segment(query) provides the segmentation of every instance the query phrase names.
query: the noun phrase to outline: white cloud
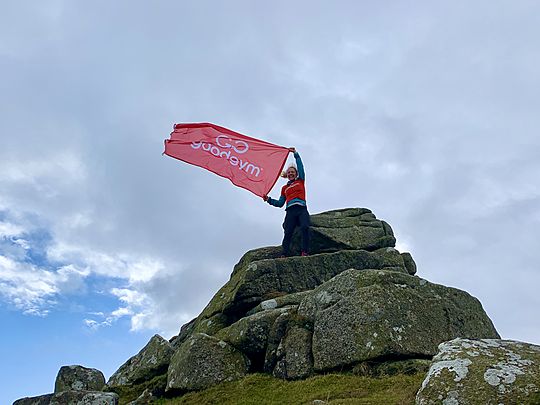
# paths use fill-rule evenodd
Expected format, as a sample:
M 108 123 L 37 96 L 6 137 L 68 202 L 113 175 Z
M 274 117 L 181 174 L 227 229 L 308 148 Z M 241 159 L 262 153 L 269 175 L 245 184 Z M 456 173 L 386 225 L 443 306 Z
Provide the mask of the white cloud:
M 18 239 L 13 239 L 13 242 L 14 244 L 19 246 L 25 250 L 29 250 L 30 249 L 30 245 L 28 241 L 24 239 L 16 238 Z
M 74 294 L 86 294 L 88 289 L 86 281 L 91 274 L 106 279 L 118 279 L 126 281 L 129 288 L 112 288 L 108 293 L 118 299 L 122 306 L 106 315 L 102 312 L 93 314 L 98 318 L 83 320 L 88 327 L 95 330 L 105 326 L 109 326 L 121 318 L 130 316 L 133 330 L 156 327 L 156 322 L 152 323 L 153 313 L 157 312 L 156 306 L 150 297 L 136 288 L 142 288 L 165 268 L 161 261 L 145 256 L 122 253 L 113 254 L 55 241 L 49 241 L 45 249 L 47 260 L 38 264 L 27 261 L 26 253 L 21 254 L 14 246 L 17 246 L 30 254 L 34 251 L 39 240 L 32 240 L 33 234 L 21 226 L 3 220 L 0 225 L 3 237 L 11 237 L 4 249 L 4 255 L 0 256 L 0 293 L 5 301 L 27 314 L 32 315 L 46 316 L 57 303 L 58 298 Z M 46 267 L 56 263 L 68 263 L 53 270 Z M 26 233 L 30 240 L 14 237 Z
M 399 237 L 396 242 L 396 246 L 395 246 L 398 251 L 402 253 L 405 252 L 411 252 L 411 247 L 408 242 L 401 237 Z
M 112 254 L 101 251 L 96 251 L 91 248 L 82 246 L 78 246 L 62 242 L 56 242 L 47 249 L 47 255 L 49 260 L 63 262 L 76 263 L 88 268 L 92 273 L 103 276 L 127 279 L 130 283 L 137 282 L 143 282 L 151 280 L 154 276 L 164 269 L 164 264 L 160 260 L 144 255 L 116 252 Z
M 100 323 L 94 320 L 90 319 L 84 319 L 83 321 L 86 326 L 90 329 L 95 331 L 99 329 L 100 325 Z
M 156 308 L 152 299 L 145 294 L 133 289 L 123 288 L 114 288 L 109 292 L 118 298 L 123 305 L 106 315 L 103 313 L 95 313 L 91 314 L 103 320 L 87 319 L 83 320 L 86 326 L 93 330 L 112 325 L 121 318 L 126 317 L 130 317 L 132 331 L 137 331 L 156 328 L 158 325 L 149 322 Z
M 51 308 L 55 305 L 58 294 L 63 293 L 72 293 L 80 289 L 83 285 L 83 279 L 89 274 L 87 270 L 83 269 L 78 269 L 72 265 L 68 266 L 62 267 L 56 271 L 47 270 L 28 263 L 18 262 L 4 256 L 0 255 L 0 293 L 6 301 L 22 311 L 26 314 L 44 316 L 48 314 Z
M 13 237 L 18 236 L 24 233 L 24 229 L 20 226 L 7 222 L 1 221 L 0 224 L 0 238 L 9 238 Z
M 130 306 L 140 306 L 144 304 L 147 299 L 146 295 L 134 290 L 132 290 L 125 288 L 112 288 L 111 293 L 119 298 L 119 300 Z
M 119 280 L 114 282 L 127 284 L 128 288 L 112 288 L 107 293 L 117 298 L 120 304 L 119 308 L 105 315 L 102 310 L 94 313 L 95 319 L 85 319 L 85 325 L 94 330 L 111 325 L 119 319 L 125 317 L 131 318 L 132 330 L 139 330 L 159 327 L 158 316 L 153 316 L 159 311 L 151 297 L 143 292 L 145 285 L 165 270 L 164 263 L 147 255 L 124 252 L 108 252 L 80 244 L 62 242 L 60 236 L 52 234 L 55 228 L 49 231 L 37 228 L 32 223 L 32 217 L 19 212 L 9 211 L 7 217 L 13 219 L 0 222 L 0 235 L 4 240 L 0 247 L 3 254 L 0 261 L 0 294 L 5 302 L 30 315 L 46 316 L 57 304 L 58 299 L 70 295 L 72 300 L 84 300 L 84 295 L 88 293 L 87 279 L 91 275 L 96 276 L 102 280 Z M 71 215 L 67 214 L 60 227 L 75 229 L 87 226 L 93 221 L 88 213 L 82 213 Z M 37 263 L 29 258 L 37 254 L 43 256 Z M 43 234 L 50 235 L 50 239 L 43 239 Z M 25 235 L 24 239 L 16 236 Z
M 42 182 L 70 183 L 83 181 L 87 175 L 86 169 L 81 159 L 74 152 L 62 152 L 62 153 L 47 156 L 47 158 L 18 160 L 6 158 L 0 164 L 0 183 L 8 184 L 6 183 L 25 184 L 30 183 L 39 188 L 44 186 Z

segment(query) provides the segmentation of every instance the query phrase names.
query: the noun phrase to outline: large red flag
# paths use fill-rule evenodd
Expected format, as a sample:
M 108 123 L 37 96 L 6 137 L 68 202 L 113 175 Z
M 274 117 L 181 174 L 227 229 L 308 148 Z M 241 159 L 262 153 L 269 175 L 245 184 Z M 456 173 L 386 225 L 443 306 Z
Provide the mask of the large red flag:
M 249 137 L 222 127 L 209 123 L 190 123 L 186 124 L 176 124 L 170 138 L 165 141 L 165 154 L 172 157 L 206 169 L 230 180 L 233 184 L 246 189 L 261 197 L 268 194 L 278 179 L 289 152 L 287 148 Z

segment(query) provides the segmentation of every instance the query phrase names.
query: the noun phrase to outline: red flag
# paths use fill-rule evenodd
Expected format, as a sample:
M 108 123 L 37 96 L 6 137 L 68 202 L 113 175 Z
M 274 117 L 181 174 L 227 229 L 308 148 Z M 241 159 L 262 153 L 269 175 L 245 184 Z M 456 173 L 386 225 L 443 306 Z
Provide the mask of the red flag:
M 261 197 L 268 194 L 278 179 L 289 152 L 287 148 L 249 137 L 222 127 L 209 123 L 191 123 L 187 124 L 176 124 L 170 138 L 165 141 L 165 154 L 172 157 L 206 169 L 230 180 L 233 184 L 246 189 Z

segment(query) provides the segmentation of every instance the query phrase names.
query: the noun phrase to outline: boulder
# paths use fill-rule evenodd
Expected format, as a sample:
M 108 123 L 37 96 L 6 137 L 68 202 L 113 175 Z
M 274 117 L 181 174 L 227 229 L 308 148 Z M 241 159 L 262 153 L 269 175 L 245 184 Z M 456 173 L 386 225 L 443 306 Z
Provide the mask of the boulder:
M 45 395 L 38 396 L 32 397 L 27 397 L 16 400 L 13 404 L 14 405 L 49 405 L 53 394 L 47 394 Z
M 144 348 L 136 355 L 132 357 L 119 368 L 110 378 L 106 385 L 112 388 L 124 385 L 132 385 L 140 383 L 142 381 L 147 381 L 158 375 L 164 374 L 167 370 L 174 350 L 171 344 L 160 336 L 156 334 L 150 340 Z
M 365 208 L 347 208 L 320 213 L 310 216 L 311 222 L 310 231 L 310 249 L 311 253 L 333 252 L 343 250 L 367 250 L 371 251 L 382 248 L 395 246 L 396 240 L 389 224 L 376 218 L 370 210 Z M 291 252 L 300 253 L 300 233 L 298 229 L 292 237 Z
M 415 262 L 412 256 L 409 252 L 403 252 L 405 253 L 401 253 L 404 263 L 405 267 L 407 270 L 408 274 L 413 275 L 415 275 L 417 271 L 417 267 Z
M 312 321 L 314 326 L 312 347 L 315 371 L 324 371 L 345 367 L 360 362 L 388 358 L 422 358 L 434 356 L 440 343 L 457 337 L 476 338 L 500 338 L 496 330 L 477 299 L 463 291 L 431 283 L 417 277 L 394 271 L 349 269 L 314 290 L 299 306 L 298 314 Z
M 56 393 L 51 397 L 50 405 L 75 405 L 73 404 L 82 405 L 118 405 L 119 397 L 117 394 L 108 392 L 88 391 L 76 391 L 73 390 Z
M 298 379 L 303 379 L 309 377 L 313 372 L 312 341 L 312 334 L 311 325 L 308 321 L 303 325 L 299 321 L 294 321 L 289 324 L 285 335 L 277 349 L 276 358 L 276 364 L 272 374 L 276 377 L 291 380 Z
M 241 259 L 244 264 L 242 268 L 237 267 L 230 280 L 219 290 L 196 320 L 193 326 L 193 332 L 206 333 L 212 335 L 221 329 L 235 322 L 263 301 L 283 295 L 310 290 L 329 280 L 336 275 L 349 268 L 364 269 L 380 269 L 393 270 L 397 272 L 407 273 L 403 259 L 399 252 L 393 248 L 385 248 L 370 252 L 363 250 L 353 250 L 314 255 L 306 257 L 294 257 L 279 259 L 266 259 L 250 262 Z
M 56 378 L 54 393 L 58 393 L 66 391 L 101 391 L 105 384 L 105 379 L 103 373 L 96 369 L 88 368 L 78 365 L 73 365 L 69 366 L 62 366 L 60 369 Z
M 168 371 L 167 390 L 191 391 L 204 389 L 221 382 L 237 380 L 245 376 L 249 369 L 249 360 L 231 345 L 217 338 L 203 334 L 197 333 L 186 340 L 173 355 Z
M 266 351 L 268 337 L 271 328 L 279 316 L 290 311 L 293 307 L 285 307 L 283 308 L 271 309 L 264 311 L 242 318 L 235 323 L 219 331 L 215 336 L 234 346 L 237 349 L 248 356 L 252 363 L 260 357 L 260 363 L 261 367 L 264 360 L 264 356 Z
M 428 373 L 416 398 L 416 405 L 447 404 L 451 405 L 486 404 L 540 404 L 540 346 L 511 340 L 486 339 L 476 340 L 458 338 L 451 341 L 440 344 L 438 353 L 434 358 Z
M 105 385 L 105 379 L 103 373 L 97 369 L 87 368 L 79 365 L 61 366 L 56 378 L 54 394 L 49 394 L 40 396 L 23 398 L 14 402 L 14 405 L 46 405 L 53 404 L 58 405 L 79 403 L 91 405 L 96 404 L 102 405 L 118 404 L 118 395 L 110 393 L 105 393 L 101 392 Z

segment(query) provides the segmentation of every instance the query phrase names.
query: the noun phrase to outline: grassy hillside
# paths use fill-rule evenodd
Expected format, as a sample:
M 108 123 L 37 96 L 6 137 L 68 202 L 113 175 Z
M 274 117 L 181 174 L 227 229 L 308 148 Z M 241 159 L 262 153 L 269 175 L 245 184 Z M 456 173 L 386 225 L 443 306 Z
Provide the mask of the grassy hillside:
M 160 400 L 157 404 L 164 405 L 190 404 L 195 405 L 219 404 L 244 405 L 279 404 L 293 405 L 298 404 L 312 404 L 314 400 L 322 400 L 333 405 L 343 404 L 396 405 L 414 404 L 414 398 L 426 373 L 420 373 L 415 375 L 400 375 L 378 378 L 361 377 L 350 374 L 332 374 L 322 375 L 299 381 L 286 381 L 262 374 L 252 374 L 239 381 L 221 384 L 200 392 L 190 393 L 174 399 Z

